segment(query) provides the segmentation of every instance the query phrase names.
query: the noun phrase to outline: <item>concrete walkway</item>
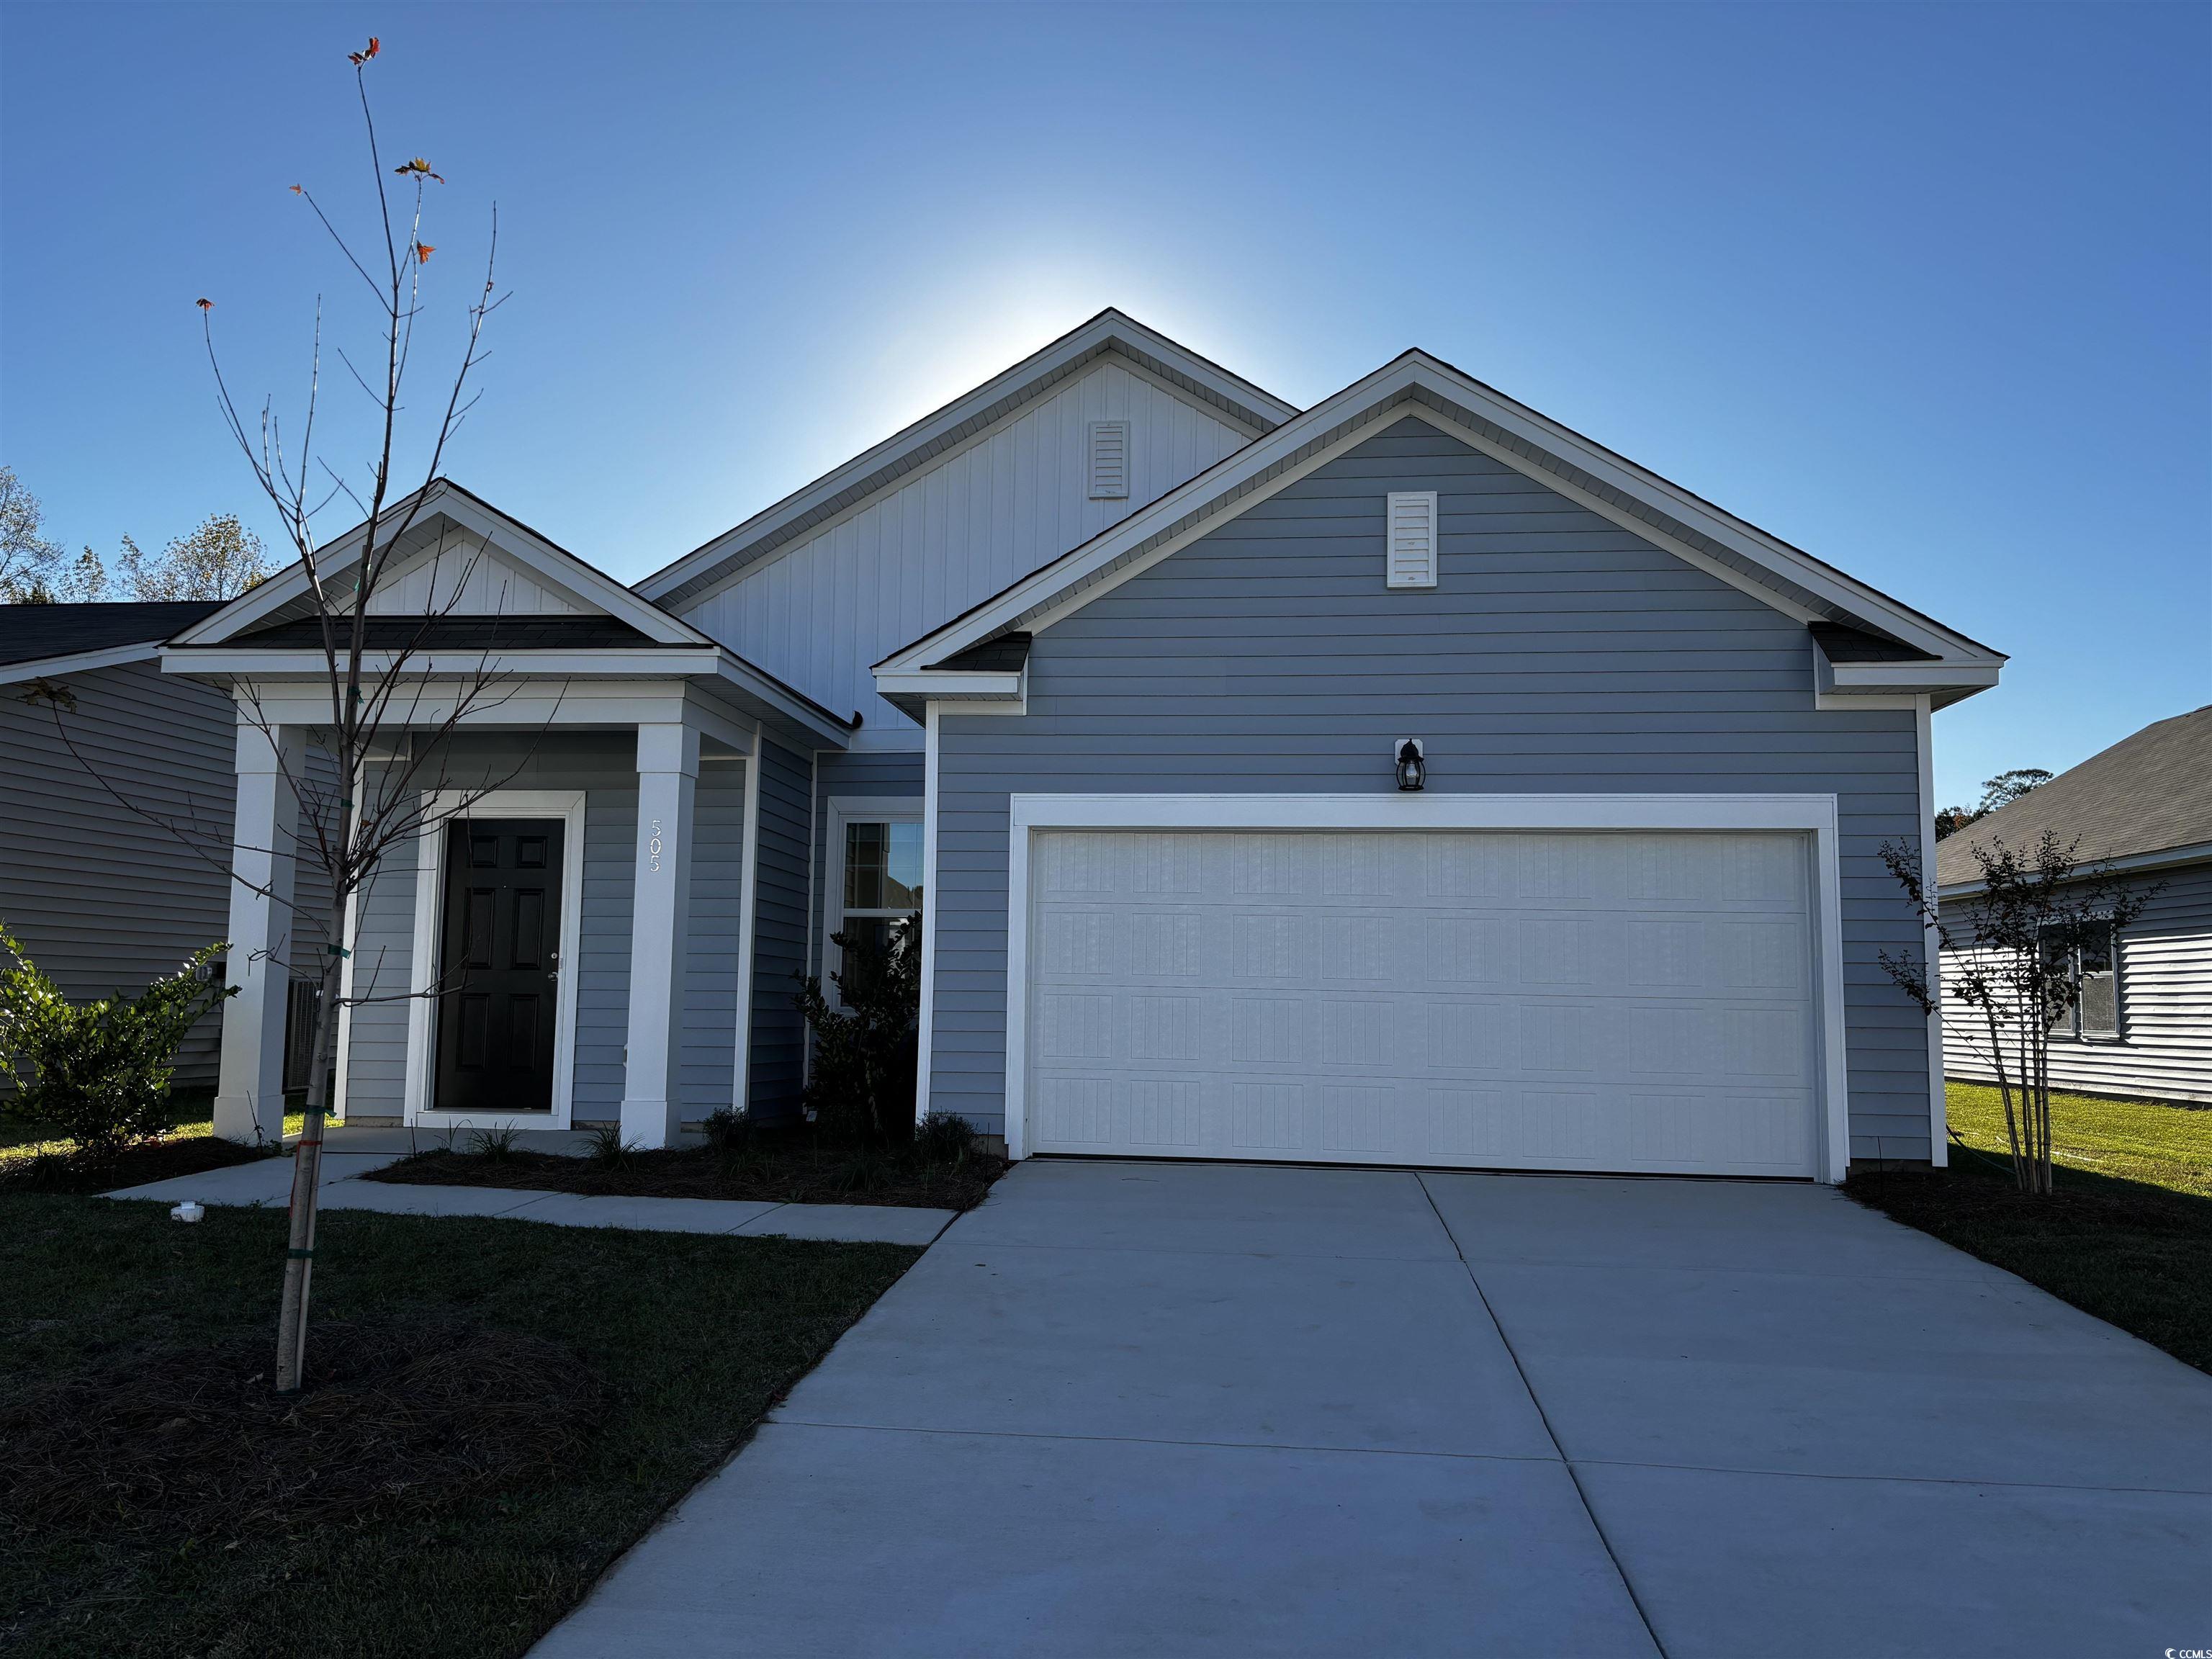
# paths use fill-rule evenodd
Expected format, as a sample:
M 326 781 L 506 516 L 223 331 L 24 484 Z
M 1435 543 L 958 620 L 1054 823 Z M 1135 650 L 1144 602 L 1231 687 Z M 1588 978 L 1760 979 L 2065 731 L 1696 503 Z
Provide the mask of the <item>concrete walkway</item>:
M 2027 1285 L 1820 1188 L 1710 1182 L 1563 1179 L 1222 1166 L 1027 1163 L 954 1225 L 774 1413 L 745 1450 L 693 1493 L 535 1650 L 539 1659 L 822 1654 L 1836 1656 L 2149 1654 L 2212 1642 L 2212 1380 Z
M 946 1209 L 880 1206 L 805 1204 L 684 1199 L 586 1196 L 538 1190 L 374 1182 L 360 1177 L 397 1160 L 404 1152 L 326 1152 L 319 1202 L 321 1210 L 365 1210 L 392 1214 L 495 1217 L 563 1225 L 736 1236 L 777 1236 L 812 1240 L 927 1245 L 938 1237 L 957 1212 Z M 293 1165 L 289 1158 L 272 1158 L 111 1192 L 108 1198 L 276 1207 L 288 1206 Z

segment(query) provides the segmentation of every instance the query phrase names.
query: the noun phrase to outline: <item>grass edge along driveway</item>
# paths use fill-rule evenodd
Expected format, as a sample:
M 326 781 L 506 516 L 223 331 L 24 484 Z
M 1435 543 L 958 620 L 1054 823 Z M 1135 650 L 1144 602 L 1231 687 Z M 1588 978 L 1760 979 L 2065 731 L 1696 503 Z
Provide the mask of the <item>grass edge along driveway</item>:
M 410 1513 L 199 1537 L 118 1523 L 74 1533 L 0 1523 L 0 1648 L 21 1656 L 313 1653 L 332 1656 L 518 1656 L 581 1597 L 607 1564 L 742 1441 L 763 1413 L 920 1255 L 909 1248 L 563 1229 L 499 1220 L 337 1212 L 322 1219 L 315 1286 L 319 1321 L 459 1320 L 562 1343 L 597 1376 L 607 1403 L 584 1453 L 556 1477 Z M 285 1222 L 283 1212 L 214 1208 L 198 1226 L 171 1222 L 164 1206 L 71 1196 L 0 1197 L 0 1390 L 19 1389 L 172 1349 L 242 1339 L 272 1340 Z

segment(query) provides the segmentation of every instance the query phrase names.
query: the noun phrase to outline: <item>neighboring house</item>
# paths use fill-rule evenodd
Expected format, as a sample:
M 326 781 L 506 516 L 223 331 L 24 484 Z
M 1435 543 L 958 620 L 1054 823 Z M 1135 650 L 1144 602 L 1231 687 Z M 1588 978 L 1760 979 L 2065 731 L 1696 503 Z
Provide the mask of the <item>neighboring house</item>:
M 2031 854 L 2048 831 L 2083 865 L 2107 865 L 2122 874 L 2124 887 L 2149 895 L 2139 915 L 2109 937 L 2068 949 L 2066 963 L 2078 986 L 2078 1004 L 2055 1032 L 2050 1048 L 2051 1079 L 2061 1089 L 2192 1103 L 2212 1103 L 2212 706 L 2153 724 L 1942 841 L 1935 860 L 1940 900 L 1948 915 L 1979 889 L 1979 871 L 1971 848 L 1980 843 Z M 1946 1010 L 1946 1069 L 1960 1079 L 1994 1081 L 1986 1037 L 1966 1010 Z
M 40 967 L 76 1000 L 139 990 L 198 948 L 222 938 L 228 907 L 228 850 L 232 836 L 234 714 L 229 696 L 210 687 L 163 678 L 155 658 L 165 638 L 222 608 L 215 603 L 0 605 L 0 918 Z M 210 1018 L 194 1030 L 177 1062 L 177 1081 L 191 1089 L 215 1084 L 218 1023 Z M 177 835 L 144 814 L 190 826 L 209 857 L 195 858 Z M 49 686 L 62 691 L 62 708 L 43 694 Z
M 720 1105 L 793 1110 L 805 1066 L 792 976 L 836 966 L 829 935 L 923 912 L 921 1110 L 957 1111 L 1012 1151 L 1840 1177 L 1850 1156 L 1943 1157 L 1938 1036 L 1876 963 L 1921 930 L 1877 856 L 1886 839 L 1931 846 L 1929 712 L 1996 683 L 2002 657 L 1416 351 L 1303 412 L 1112 311 L 629 589 L 449 482 L 436 482 L 379 607 L 397 635 L 434 614 L 423 697 L 486 665 L 508 679 L 436 761 L 444 789 L 499 785 L 477 817 L 391 860 L 358 904 L 354 995 L 428 988 L 470 915 L 490 914 L 504 966 L 471 995 L 363 1003 L 343 1022 L 340 1092 L 349 1121 L 619 1122 L 629 1138 L 662 1145 Z M 325 708 L 295 568 L 176 637 L 165 671 L 253 692 L 295 744 Z M 269 1121 L 281 1023 L 252 972 L 227 1011 L 220 1123 L 234 1134 Z M 282 828 L 268 738 L 239 729 L 241 866 Z M 237 886 L 229 933 L 249 947 L 269 938 L 274 912 Z

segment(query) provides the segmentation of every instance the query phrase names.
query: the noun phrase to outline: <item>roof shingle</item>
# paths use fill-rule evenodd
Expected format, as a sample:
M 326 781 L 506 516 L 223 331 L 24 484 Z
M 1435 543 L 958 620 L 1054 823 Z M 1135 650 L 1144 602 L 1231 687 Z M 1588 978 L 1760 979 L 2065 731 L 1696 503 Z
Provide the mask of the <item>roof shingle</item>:
M 2027 850 L 2049 830 L 2063 844 L 2078 841 L 2077 860 L 2102 860 L 2212 842 L 2212 704 L 2145 728 L 1940 842 L 1936 860 L 1938 886 L 1977 880 L 1980 873 L 1969 848 L 1996 839 L 2010 848 Z

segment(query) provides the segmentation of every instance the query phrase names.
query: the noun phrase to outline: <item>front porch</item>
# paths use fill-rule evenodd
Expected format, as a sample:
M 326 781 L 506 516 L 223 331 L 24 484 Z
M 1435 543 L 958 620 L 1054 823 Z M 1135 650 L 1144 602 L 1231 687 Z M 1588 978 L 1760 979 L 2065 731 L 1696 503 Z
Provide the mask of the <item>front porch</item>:
M 564 687 L 529 725 L 514 720 L 516 696 L 501 700 L 497 720 L 441 733 L 433 723 L 393 733 L 386 768 L 411 764 L 434 799 L 423 833 L 394 848 L 348 908 L 334 1109 L 349 1123 L 554 1131 L 617 1121 L 625 1141 L 662 1147 L 719 1107 L 776 1106 L 750 1089 L 751 1036 L 763 1021 L 770 1041 L 797 1041 L 769 998 L 755 999 L 761 729 L 740 727 L 685 687 L 634 683 L 581 696 Z M 285 1000 L 279 988 L 313 970 L 311 918 L 290 912 L 301 862 L 261 850 L 296 845 L 300 807 L 284 782 L 313 739 L 306 720 L 263 726 L 242 719 L 230 929 L 239 995 L 226 1003 L 216 1133 L 234 1139 L 276 1139 L 281 1133 Z M 263 686 L 256 720 L 267 720 L 270 695 Z
M 345 907 L 333 1110 L 355 1125 L 536 1131 L 617 1123 L 625 1142 L 661 1148 L 717 1109 L 795 1111 L 805 1033 L 789 999 L 791 973 L 804 966 L 807 823 L 787 804 L 809 799 L 814 753 L 847 748 L 854 726 L 453 486 L 441 484 L 371 599 L 364 680 L 396 686 L 351 787 L 356 799 L 420 809 L 422 830 L 393 843 Z M 289 1002 L 295 981 L 317 978 L 329 927 L 314 826 L 332 827 L 339 790 L 322 735 L 332 721 L 334 676 L 297 568 L 190 630 L 162 653 L 162 669 L 226 687 L 239 708 L 228 937 L 234 996 L 225 1003 L 215 1133 L 242 1141 L 281 1139 Z

